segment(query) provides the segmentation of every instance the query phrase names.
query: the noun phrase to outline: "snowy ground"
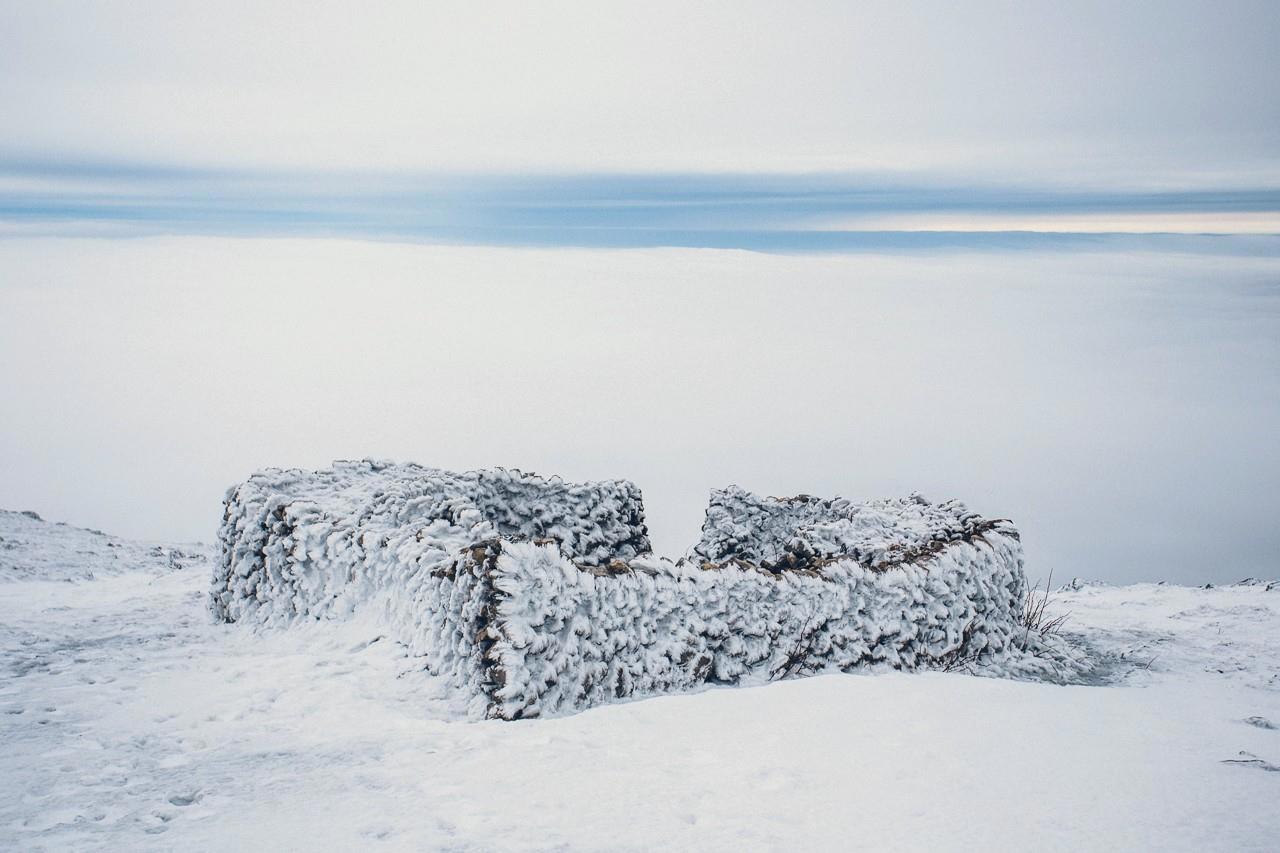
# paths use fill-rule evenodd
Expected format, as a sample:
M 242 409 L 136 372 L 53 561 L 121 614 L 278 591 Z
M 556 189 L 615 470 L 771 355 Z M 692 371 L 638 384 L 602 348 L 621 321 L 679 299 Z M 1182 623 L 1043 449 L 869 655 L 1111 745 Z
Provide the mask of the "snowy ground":
M 1244 585 L 1205 590 L 1171 586 L 1086 587 L 1056 595 L 1054 608 L 1071 612 L 1069 627 L 1115 663 L 1110 687 L 1064 687 L 949 674 L 830 675 L 748 689 L 716 690 L 604 707 L 558 720 L 462 723 L 446 692 L 362 624 L 320 625 L 265 636 L 208 620 L 204 599 L 210 569 L 203 546 L 154 546 L 4 512 L 0 520 L 0 849 L 773 850 L 1026 849 L 1049 850 L 1276 850 L 1280 830 L 1280 586 Z

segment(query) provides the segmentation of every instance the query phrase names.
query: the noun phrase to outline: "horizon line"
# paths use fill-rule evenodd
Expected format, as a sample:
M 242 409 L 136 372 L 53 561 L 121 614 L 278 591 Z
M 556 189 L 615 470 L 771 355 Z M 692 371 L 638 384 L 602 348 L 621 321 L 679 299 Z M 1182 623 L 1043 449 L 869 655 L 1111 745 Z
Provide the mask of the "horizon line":
M 0 234 L 15 236 L 98 231 L 100 236 L 135 236 L 145 234 L 217 234 L 231 236 L 337 236 L 496 245 L 635 247 L 640 246 L 730 247 L 779 251 L 844 251 L 878 247 L 904 249 L 955 245 L 1017 247 L 1037 241 L 1069 246 L 1107 238 L 1178 238 L 1186 246 L 1211 237 L 1252 238 L 1247 253 L 1277 254 L 1270 238 L 1280 237 L 1280 187 L 1192 187 L 1139 190 L 925 179 L 928 175 L 828 173 L 593 173 L 429 174 L 213 169 L 28 159 L 0 161 Z

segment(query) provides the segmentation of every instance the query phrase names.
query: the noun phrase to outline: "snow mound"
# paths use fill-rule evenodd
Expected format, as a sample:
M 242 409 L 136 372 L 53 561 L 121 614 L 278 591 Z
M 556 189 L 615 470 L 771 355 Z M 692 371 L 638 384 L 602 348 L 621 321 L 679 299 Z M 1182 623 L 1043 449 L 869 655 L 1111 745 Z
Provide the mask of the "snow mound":
M 160 573 L 188 568 L 207 558 L 207 545 L 196 544 L 166 545 L 138 542 L 59 522 L 46 521 L 33 511 L 0 510 L 0 584 L 21 581 L 80 581 L 138 571 Z
M 299 619 L 346 618 L 358 610 L 377 615 L 389 633 L 468 698 L 473 715 L 513 719 L 565 713 L 618 699 L 693 690 L 704 685 L 756 683 L 822 671 L 880 665 L 897 669 L 999 667 L 1018 652 L 1019 618 L 1027 592 L 1018 532 L 1008 521 L 983 519 L 955 500 L 935 505 L 919 496 L 865 503 L 811 498 L 762 498 L 734 487 L 713 493 L 701 539 L 689 559 L 673 561 L 650 555 L 639 490 L 627 481 L 574 484 L 506 470 L 453 473 L 417 466 L 367 461 L 337 463 L 328 471 L 266 470 L 228 491 L 210 602 L 218 620 L 284 625 Z

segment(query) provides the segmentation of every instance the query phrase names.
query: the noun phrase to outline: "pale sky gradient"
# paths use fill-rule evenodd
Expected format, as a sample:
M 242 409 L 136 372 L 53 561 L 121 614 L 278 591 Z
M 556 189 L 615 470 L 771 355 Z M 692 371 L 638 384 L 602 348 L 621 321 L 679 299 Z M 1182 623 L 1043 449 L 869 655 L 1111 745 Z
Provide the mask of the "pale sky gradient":
M 1276 182 L 1280 135 L 1280 5 L 1273 2 L 1033 2 L 703 3 L 275 2 L 271 0 L 79 2 L 0 2 L 0 119 L 5 156 L 243 167 L 501 171 L 886 171 L 978 176 L 987 180 L 1183 186 Z

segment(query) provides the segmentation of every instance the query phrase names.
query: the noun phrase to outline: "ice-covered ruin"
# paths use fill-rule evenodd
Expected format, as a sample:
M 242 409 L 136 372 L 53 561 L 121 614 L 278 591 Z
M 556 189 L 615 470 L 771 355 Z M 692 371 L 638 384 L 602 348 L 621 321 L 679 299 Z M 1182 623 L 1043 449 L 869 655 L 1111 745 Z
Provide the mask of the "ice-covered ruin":
M 384 631 L 463 692 L 475 714 L 512 720 L 568 712 L 620 698 L 685 691 L 702 685 L 753 682 L 876 664 L 908 669 L 947 667 L 959 661 L 998 661 L 1015 645 L 1026 587 L 1018 532 L 1006 521 L 981 519 L 956 501 L 934 504 L 918 497 L 860 503 L 812 498 L 761 498 L 734 487 L 713 493 L 700 540 L 688 557 L 674 561 L 651 554 L 639 489 L 626 480 L 576 484 L 503 469 L 454 473 L 412 465 L 366 461 L 337 463 L 325 472 L 267 469 L 228 491 L 211 594 L 211 609 L 220 620 L 271 626 L 365 614 L 382 622 Z

